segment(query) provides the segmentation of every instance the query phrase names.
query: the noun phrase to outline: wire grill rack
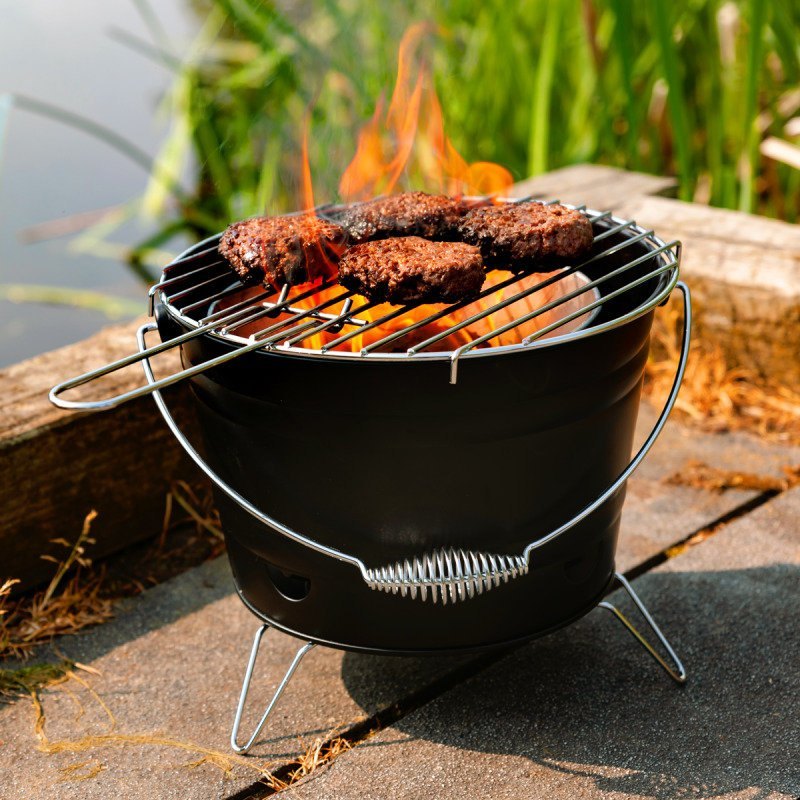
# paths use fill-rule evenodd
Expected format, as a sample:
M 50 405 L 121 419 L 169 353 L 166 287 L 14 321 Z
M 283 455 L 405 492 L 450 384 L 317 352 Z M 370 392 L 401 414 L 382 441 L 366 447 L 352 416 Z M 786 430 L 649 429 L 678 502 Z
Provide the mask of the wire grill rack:
M 516 340 L 523 348 L 565 329 L 574 334 L 576 322 L 593 320 L 603 305 L 653 279 L 678 269 L 681 243 L 660 241 L 651 230 L 644 230 L 634 222 L 577 206 L 592 222 L 596 236 L 592 254 L 580 262 L 530 282 L 528 273 L 508 273 L 482 290 L 478 297 L 445 306 L 389 306 L 362 297 L 330 280 L 313 287 L 247 288 L 237 279 L 217 253 L 218 236 L 206 241 L 200 249 L 186 254 L 165 268 L 161 281 L 151 289 L 151 303 L 157 299 L 169 313 L 196 330 L 220 336 L 241 345 L 292 351 L 307 356 L 449 357 L 455 366 L 461 357 L 476 350 L 497 350 L 516 345 L 491 346 L 492 340 L 509 341 L 509 334 L 547 315 L 551 321 Z M 530 299 L 549 290 L 548 302 L 531 308 Z M 593 280 L 569 283 L 569 278 L 592 270 Z M 442 344 L 461 338 L 459 347 L 442 349 Z M 526 312 L 518 315 L 502 312 L 523 307 Z M 331 207 L 318 211 L 323 216 L 331 216 Z M 633 313 L 644 312 L 652 305 L 648 303 Z M 366 341 L 363 346 L 353 347 L 353 341 Z M 509 202 L 548 202 L 527 199 Z M 490 324 L 500 317 L 502 325 Z M 479 325 L 480 335 L 471 335 Z
M 310 358 L 406 360 L 436 359 L 449 361 L 450 383 L 456 384 L 460 360 L 553 345 L 573 337 L 588 336 L 626 323 L 664 302 L 677 282 L 681 253 L 680 241 L 663 242 L 650 230 L 606 212 L 580 206 L 568 206 L 586 215 L 594 227 L 594 245 L 586 259 L 544 275 L 498 270 L 478 296 L 449 305 L 391 306 L 364 298 L 329 279 L 319 284 L 290 287 L 244 286 L 217 252 L 219 235 L 194 246 L 164 268 L 160 281 L 149 290 L 149 314 L 158 306 L 184 329 L 183 334 L 55 387 L 49 396 L 55 404 L 65 408 L 105 409 L 175 383 L 250 352 L 265 350 Z M 224 354 L 115 397 L 97 401 L 72 401 L 59 396 L 65 391 L 204 335 L 233 344 Z M 334 219 L 340 207 L 326 206 L 315 210 L 322 217 Z M 558 200 L 505 199 L 509 203 L 536 202 L 553 205 Z

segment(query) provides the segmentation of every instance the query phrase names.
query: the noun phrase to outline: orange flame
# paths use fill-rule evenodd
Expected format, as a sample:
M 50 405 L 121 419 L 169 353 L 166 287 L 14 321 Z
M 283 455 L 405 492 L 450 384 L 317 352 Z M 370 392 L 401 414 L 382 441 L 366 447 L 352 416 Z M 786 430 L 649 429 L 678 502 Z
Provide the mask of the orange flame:
M 388 111 L 384 111 L 383 97 L 379 99 L 372 117 L 360 131 L 355 155 L 342 176 L 339 187 L 342 198 L 347 201 L 365 200 L 383 194 L 389 194 L 398 189 L 403 176 L 416 178 L 418 184 L 415 188 L 437 191 L 453 195 L 478 194 L 499 195 L 508 190 L 513 181 L 510 171 L 499 165 L 487 162 L 468 163 L 458 152 L 445 133 L 442 109 L 435 91 L 428 66 L 420 53 L 424 39 L 434 29 L 430 23 L 422 22 L 411 26 L 403 36 L 399 49 L 397 78 Z
M 302 195 L 303 211 L 309 213 L 313 212 L 315 207 L 313 185 L 311 174 L 309 156 L 308 142 L 310 123 L 310 114 L 306 114 L 304 119 L 301 146 L 302 150 L 301 173 L 301 191 Z

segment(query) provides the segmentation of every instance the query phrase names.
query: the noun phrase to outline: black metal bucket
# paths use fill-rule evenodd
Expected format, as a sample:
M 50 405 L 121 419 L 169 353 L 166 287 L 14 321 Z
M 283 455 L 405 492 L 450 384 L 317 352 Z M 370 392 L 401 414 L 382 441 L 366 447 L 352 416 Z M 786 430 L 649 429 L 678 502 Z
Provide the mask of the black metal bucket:
M 551 344 L 473 358 L 461 365 L 457 386 L 447 383 L 448 358 L 414 360 L 323 358 L 257 350 L 191 378 L 210 468 L 255 506 L 319 543 L 355 554 L 368 565 L 383 565 L 447 546 L 498 553 L 521 553 L 528 544 L 570 520 L 611 486 L 629 464 L 655 301 L 663 298 L 678 276 L 664 273 L 605 303 L 595 325 L 600 331 Z M 435 605 L 372 590 L 352 566 L 318 553 L 262 524 L 221 490 L 216 495 L 238 591 L 246 605 L 271 625 L 305 639 L 347 649 L 391 653 L 434 653 L 497 647 L 547 633 L 589 612 L 602 597 L 614 574 L 614 556 L 624 493 L 623 486 L 578 524 L 533 553 L 528 572 L 462 603 Z M 180 346 L 185 367 L 199 364 L 235 346 L 205 334 Z M 191 329 L 170 309 L 156 306 L 159 331 L 165 341 Z M 624 260 L 648 254 L 648 244 L 639 242 L 629 247 Z M 602 323 L 623 319 L 652 300 L 649 310 L 612 328 Z M 636 268 L 642 276 L 652 269 L 656 256 Z M 609 295 L 621 282 L 610 281 L 600 290 Z

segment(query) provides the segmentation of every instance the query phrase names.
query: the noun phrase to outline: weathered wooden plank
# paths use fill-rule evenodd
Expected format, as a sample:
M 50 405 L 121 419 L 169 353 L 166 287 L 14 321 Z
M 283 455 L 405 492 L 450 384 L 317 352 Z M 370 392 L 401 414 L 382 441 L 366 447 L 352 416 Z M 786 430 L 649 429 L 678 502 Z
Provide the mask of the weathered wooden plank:
M 800 382 L 800 226 L 735 211 L 688 203 L 657 195 L 669 193 L 676 183 L 670 179 L 594 165 L 576 165 L 529 179 L 517 185 L 514 194 L 551 197 L 604 210 L 609 209 L 653 229 L 664 239 L 678 238 L 684 243 L 683 274 L 692 286 L 701 313 L 697 317 L 696 334 L 710 344 L 719 343 L 732 365 L 742 366 L 772 380 L 792 386 Z
M 514 186 L 513 196 L 520 197 L 528 195 L 555 199 L 574 204 L 583 204 L 602 210 L 615 210 L 635 197 L 673 192 L 677 184 L 674 178 L 625 171 L 612 167 L 598 165 L 582 164 L 563 168 L 522 181 Z
M 0 526 L 0 578 L 17 577 L 28 588 L 52 574 L 52 564 L 42 561 L 39 555 L 57 550 L 49 541 L 55 537 L 76 538 L 85 515 L 93 508 L 100 512 L 91 530 L 98 543 L 90 551 L 97 557 L 160 531 L 166 492 L 175 478 L 198 480 L 197 472 L 189 464 L 159 416 L 151 398 L 142 398 L 112 412 L 92 414 L 59 411 L 49 403 L 47 393 L 53 384 L 134 351 L 136 323 L 109 328 L 83 342 L 65 347 L 0 371 L 0 504 L 3 510 Z M 102 391 L 109 394 L 129 389 L 143 381 L 141 367 L 131 368 L 103 382 Z M 181 418 L 190 419 L 184 390 L 172 391 L 171 400 Z M 164 358 L 174 367 L 178 358 Z
M 680 238 L 684 244 L 682 273 L 692 286 L 701 311 L 696 332 L 707 343 L 718 342 L 733 363 L 754 370 L 759 374 L 790 386 L 800 384 L 800 226 L 734 211 L 707 207 L 665 198 L 639 196 L 620 207 L 620 213 L 656 230 L 663 239 Z

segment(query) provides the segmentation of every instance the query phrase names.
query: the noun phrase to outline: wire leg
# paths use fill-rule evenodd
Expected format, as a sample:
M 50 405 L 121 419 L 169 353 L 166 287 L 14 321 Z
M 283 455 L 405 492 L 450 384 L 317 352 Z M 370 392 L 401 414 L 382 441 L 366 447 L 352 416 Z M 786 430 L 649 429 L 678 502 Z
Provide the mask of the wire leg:
M 649 627 L 668 654 L 673 664 L 668 663 L 664 658 L 624 614 L 614 605 L 608 601 L 599 602 L 599 607 L 609 610 L 624 626 L 639 643 L 667 673 L 673 680 L 680 684 L 685 684 L 687 674 L 683 664 L 639 597 L 635 592 L 628 580 L 620 573 L 615 573 L 616 579 L 625 590 L 636 606 Z
M 244 745 L 239 745 L 237 741 L 241 720 L 262 638 L 269 626 L 264 623 L 256 632 L 245 674 L 233 725 L 230 742 L 232 749 L 239 754 L 246 753 L 253 745 L 303 657 L 316 645 L 312 642 L 308 642 L 299 649 L 290 665 L 251 736 Z

